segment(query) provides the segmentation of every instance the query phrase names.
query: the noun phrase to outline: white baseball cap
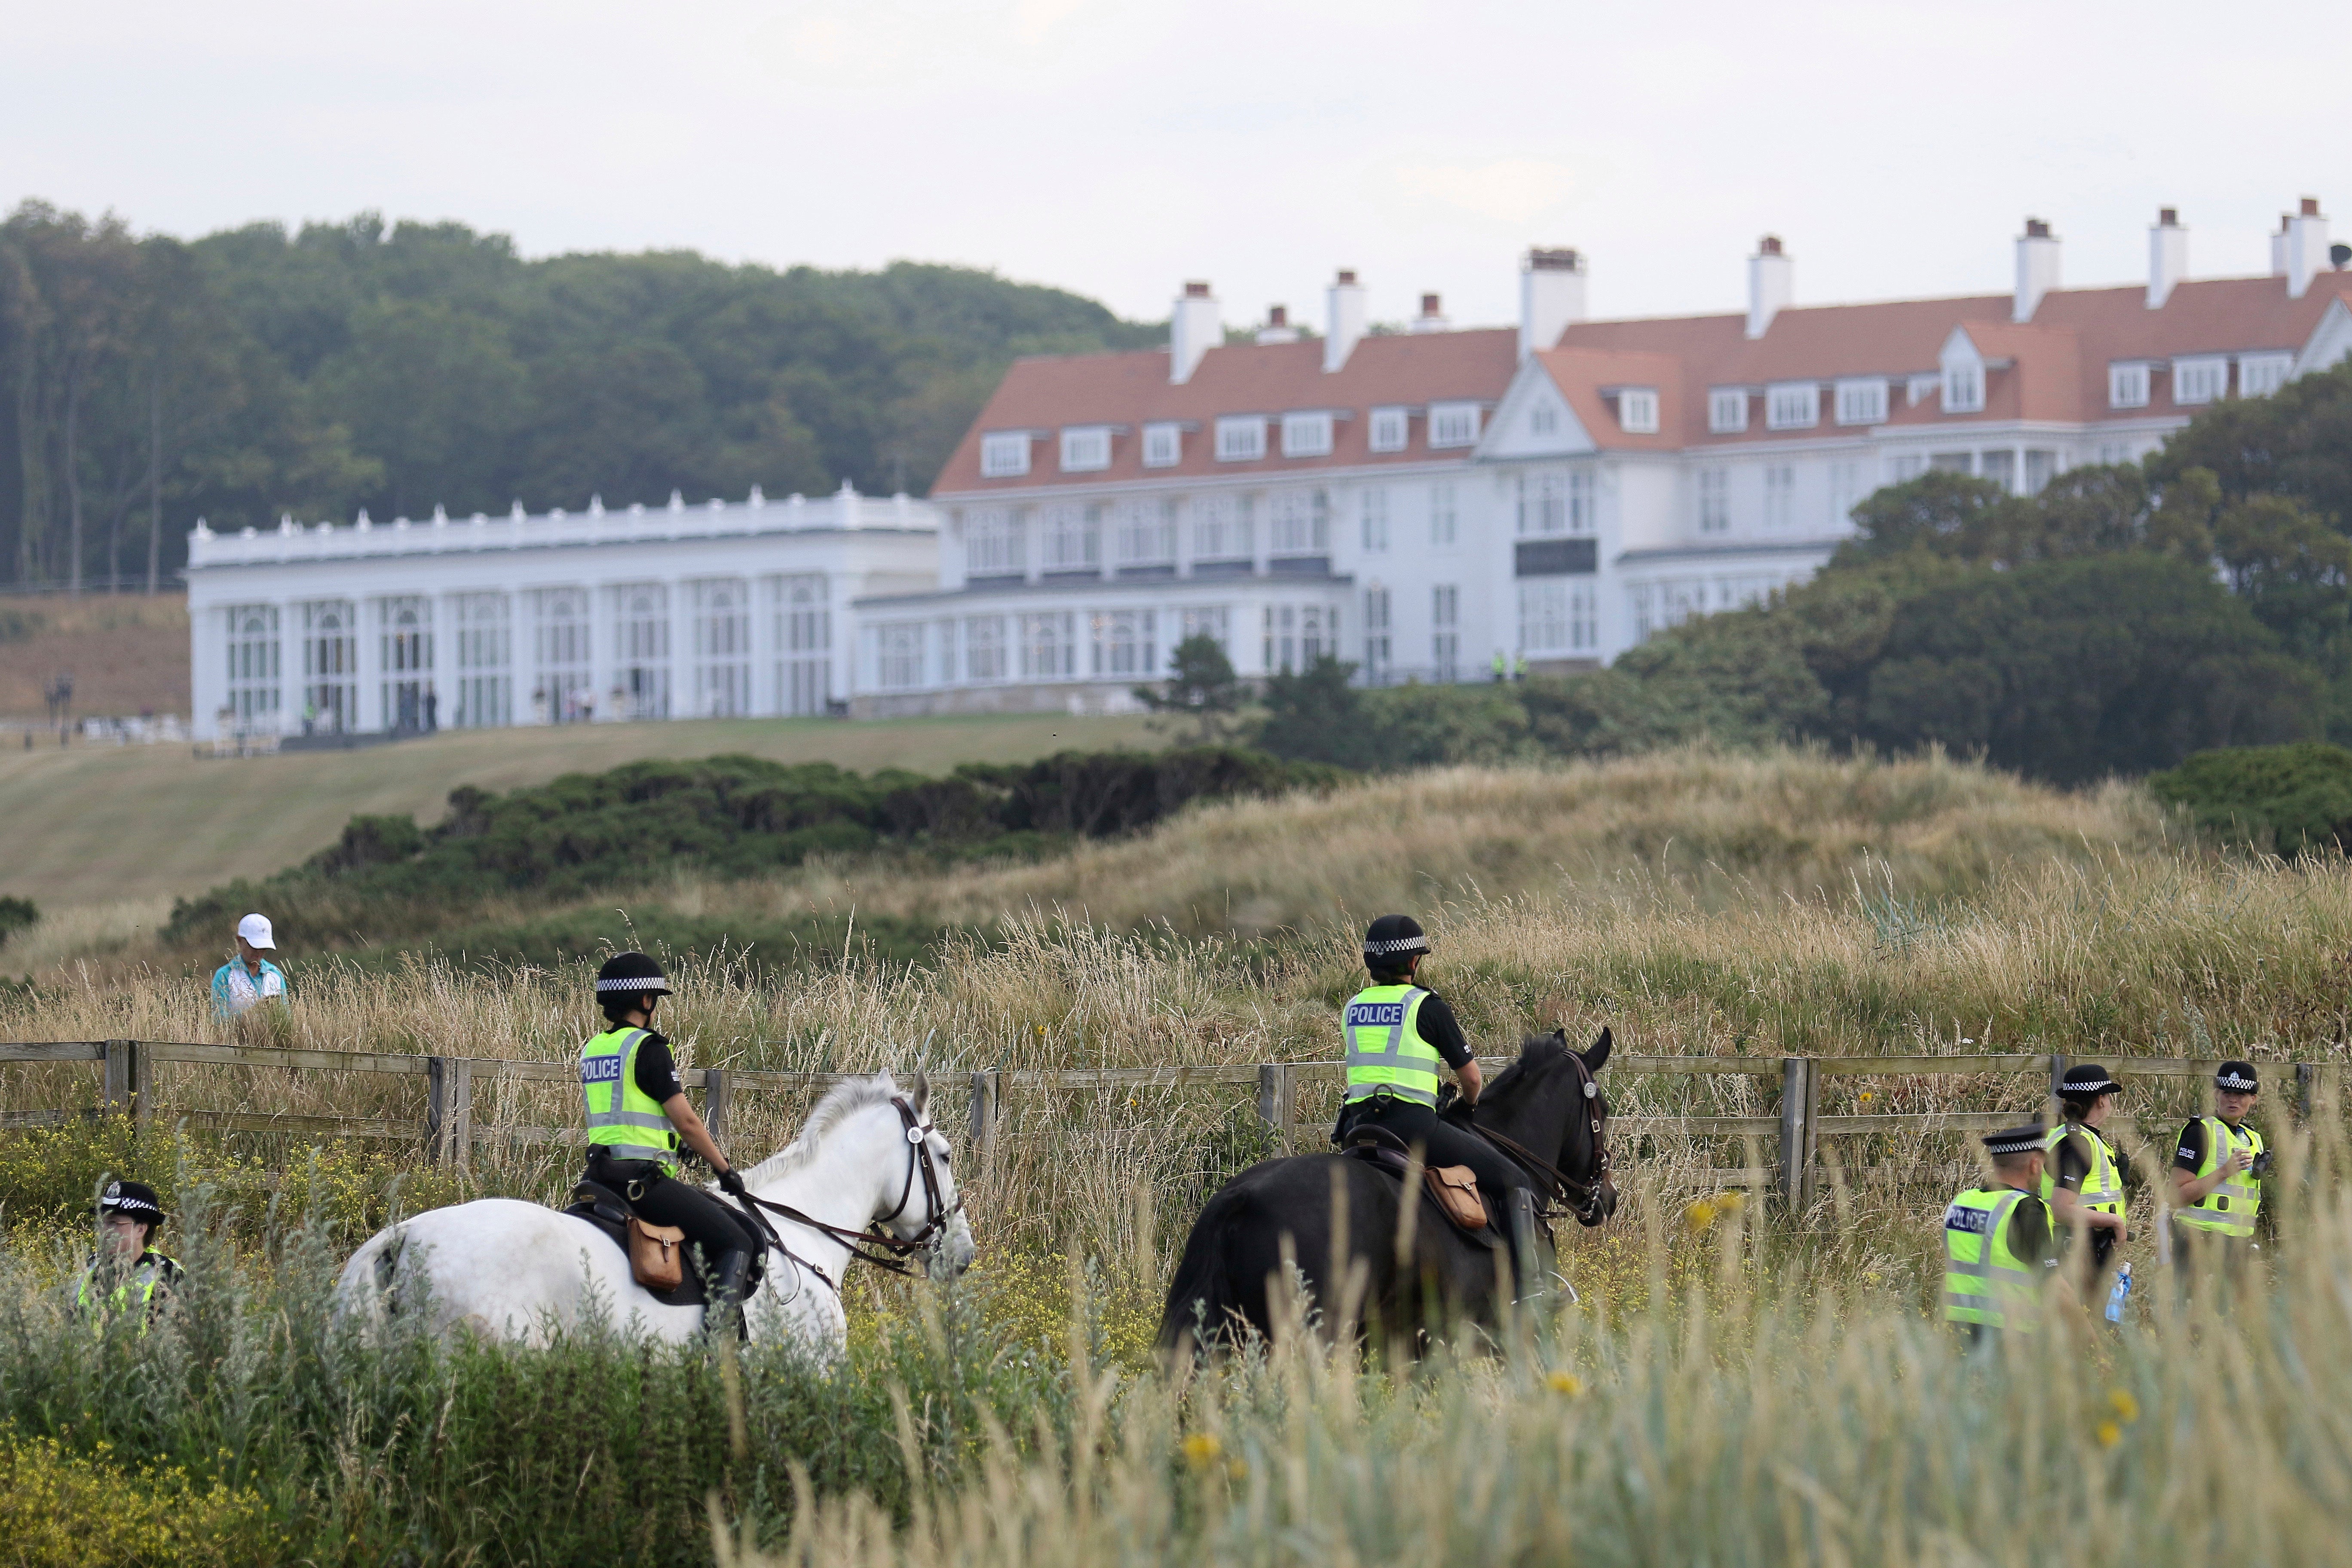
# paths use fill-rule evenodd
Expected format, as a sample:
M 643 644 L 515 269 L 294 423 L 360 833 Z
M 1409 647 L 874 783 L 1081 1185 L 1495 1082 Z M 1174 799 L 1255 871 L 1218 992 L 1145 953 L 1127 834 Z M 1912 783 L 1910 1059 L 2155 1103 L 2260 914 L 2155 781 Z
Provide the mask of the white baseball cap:
M 265 916 L 257 912 L 243 917 L 236 926 L 236 935 L 255 948 L 274 950 L 275 944 L 271 921 Z

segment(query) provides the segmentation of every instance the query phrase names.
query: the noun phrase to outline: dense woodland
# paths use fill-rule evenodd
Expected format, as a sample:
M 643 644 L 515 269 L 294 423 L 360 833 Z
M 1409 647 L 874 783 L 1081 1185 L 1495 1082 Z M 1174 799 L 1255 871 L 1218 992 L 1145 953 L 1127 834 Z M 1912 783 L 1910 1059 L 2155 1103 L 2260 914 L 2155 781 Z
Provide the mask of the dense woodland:
M 0 582 L 26 585 L 157 581 L 180 564 L 185 532 L 200 514 L 218 528 L 313 518 L 503 510 L 665 500 L 674 487 L 692 496 L 826 491 L 846 478 L 866 492 L 923 491 L 1010 359 L 1020 353 L 1150 346 L 1163 336 L 1076 295 L 966 269 L 900 262 L 875 274 L 724 265 L 689 252 L 520 258 L 509 239 L 453 224 L 386 223 L 375 214 L 299 229 L 264 222 L 186 241 L 26 202 L 0 224 Z

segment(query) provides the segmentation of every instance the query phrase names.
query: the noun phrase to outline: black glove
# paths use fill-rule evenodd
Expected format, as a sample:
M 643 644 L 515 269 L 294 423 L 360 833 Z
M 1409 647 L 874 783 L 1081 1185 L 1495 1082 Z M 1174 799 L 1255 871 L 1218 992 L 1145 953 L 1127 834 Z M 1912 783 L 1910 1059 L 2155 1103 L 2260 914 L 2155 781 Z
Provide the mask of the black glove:
M 718 1174 L 719 1184 L 725 1192 L 738 1198 L 745 1196 L 746 1190 L 744 1181 L 740 1172 L 731 1167 Z

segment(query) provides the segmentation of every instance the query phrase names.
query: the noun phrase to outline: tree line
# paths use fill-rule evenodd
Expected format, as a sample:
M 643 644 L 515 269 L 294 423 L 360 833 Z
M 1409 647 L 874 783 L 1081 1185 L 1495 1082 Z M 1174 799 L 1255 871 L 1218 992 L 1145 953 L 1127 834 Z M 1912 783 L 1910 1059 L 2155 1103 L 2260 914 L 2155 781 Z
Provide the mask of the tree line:
M 386 222 L 372 212 L 334 224 L 254 224 L 187 241 L 26 201 L 0 225 L 0 580 L 22 586 L 158 585 L 184 562 L 184 535 L 199 515 L 221 530 L 302 519 L 501 511 L 520 499 L 532 510 L 719 495 L 824 493 L 846 479 L 866 493 L 922 492 L 1014 355 L 1151 346 L 1162 334 L 1076 295 L 966 268 L 899 262 L 874 273 L 726 265 L 687 251 L 520 258 L 509 238 L 451 223 Z

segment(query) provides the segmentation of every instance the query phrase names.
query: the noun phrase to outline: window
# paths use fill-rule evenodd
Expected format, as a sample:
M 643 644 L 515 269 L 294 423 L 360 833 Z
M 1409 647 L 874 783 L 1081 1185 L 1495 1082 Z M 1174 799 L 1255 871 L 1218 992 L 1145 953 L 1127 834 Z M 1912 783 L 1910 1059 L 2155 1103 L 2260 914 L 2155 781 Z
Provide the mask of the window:
M 2096 462 L 2102 466 L 2116 466 L 2132 462 L 2132 453 L 2128 442 L 2101 443 L 2097 448 Z
M 1176 552 L 1176 502 L 1166 498 L 1124 502 L 1117 512 L 1116 544 L 1119 564 L 1146 566 L 1172 564 Z
M 1276 491 L 1269 500 L 1269 552 L 1288 555 L 1322 553 L 1328 550 L 1328 510 L 1327 491 L 1319 489 Z
M 1333 445 L 1333 419 L 1329 412 L 1318 412 L 1286 414 L 1282 420 L 1282 447 L 1285 458 L 1309 458 L 1329 455 Z
M 226 613 L 228 707 L 232 728 L 236 733 L 274 732 L 279 729 L 280 689 L 279 610 L 273 605 L 232 606 Z
M 1745 388 L 1716 388 L 1709 393 L 1709 426 L 1711 432 L 1718 434 L 1738 433 L 1748 429 L 1749 412 L 1749 397 Z
M 1592 475 L 1589 470 L 1522 473 L 1519 479 L 1517 530 L 1523 537 L 1591 533 L 1593 527 Z
M 1434 678 L 1442 682 L 1458 679 L 1460 649 L 1459 637 L 1459 587 L 1454 584 L 1435 584 L 1432 590 L 1432 657 Z
M 1884 423 L 1888 414 L 1888 385 L 1884 378 L 1842 380 L 1836 383 L 1834 395 L 1837 424 L 1848 426 Z
M 578 588 L 553 588 L 533 592 L 535 690 L 533 696 L 533 722 L 557 723 L 586 721 L 593 716 L 596 698 L 593 686 L 590 612 L 587 591 Z
M 623 585 L 613 590 L 615 608 L 617 710 L 608 714 L 608 718 L 666 719 L 670 716 L 670 631 L 667 587 L 657 584 Z
M 1143 426 L 1142 464 L 1148 468 L 1174 467 L 1181 458 L 1181 428 L 1176 423 L 1154 423 Z
M 1475 445 L 1479 436 L 1480 408 L 1476 403 L 1441 403 L 1431 405 L 1429 411 L 1429 445 L 1433 448 L 1458 447 Z
M 2239 395 L 2245 398 L 2273 394 L 2287 383 L 2292 369 L 2294 355 L 2283 352 L 2256 354 L 2241 354 L 2238 359 Z
M 1338 657 L 1340 616 L 1336 607 L 1316 605 L 1268 605 L 1263 609 L 1264 667 L 1267 671 L 1302 669 L 1325 656 Z
M 2108 375 L 2109 406 L 2116 408 L 2136 408 L 2147 406 L 2150 400 L 2150 366 L 2145 362 L 2117 362 L 2110 364 Z
M 1381 453 L 1402 451 L 1409 445 L 1409 410 L 1399 407 L 1378 407 L 1370 411 L 1369 428 L 1369 445 L 1371 451 Z
M 1009 509 L 983 508 L 971 510 L 965 518 L 966 577 L 978 578 L 1022 574 L 1025 569 L 1025 521 L 1022 513 Z
M 1457 516 L 1454 483 L 1449 480 L 1433 482 L 1430 490 L 1431 542 L 1433 545 L 1452 546 L 1457 540 Z
M 2175 359 L 2172 363 L 2174 402 L 2179 405 L 2198 405 L 2211 402 L 2227 393 L 2228 362 L 2226 356 L 2217 356 Z
M 942 617 L 933 623 L 931 643 L 935 658 L 935 666 L 930 683 L 937 686 L 951 686 L 957 682 L 957 652 L 959 622 L 953 618 Z
M 811 716 L 825 713 L 831 691 L 833 638 L 827 579 L 821 574 L 803 574 L 772 578 L 775 642 L 778 652 L 778 700 L 783 713 Z
M 1997 483 L 2006 490 L 2015 494 L 2017 473 L 2016 454 L 2012 449 L 2002 448 L 1984 451 L 1979 458 L 1979 473 L 1981 477 Z
M 1024 679 L 1050 680 L 1066 679 L 1075 675 L 1076 641 L 1075 611 L 1033 612 L 1021 615 L 1021 668 Z
M 694 711 L 700 716 L 722 718 L 747 716 L 751 712 L 750 584 L 738 578 L 696 581 L 688 586 L 694 618 Z
M 1974 457 L 1969 451 L 1934 453 L 1927 461 L 1930 470 L 1968 474 L 1975 473 Z
M 982 442 L 981 466 L 982 476 L 990 478 L 1024 476 L 1030 471 L 1031 436 L 1026 432 L 983 435 Z
M 1364 671 L 1376 679 L 1389 668 L 1389 591 L 1385 588 L 1366 588 L 1364 592 Z
M 1061 435 L 1060 468 L 1065 472 L 1099 471 L 1110 466 L 1112 432 L 1106 426 L 1096 426 L 1065 428 Z
M 1538 401 L 1530 410 L 1528 420 L 1528 427 L 1530 435 L 1543 437 L 1556 435 L 1559 429 L 1559 405 L 1547 398 Z
M 886 689 L 907 689 L 922 685 L 926 626 L 919 620 L 876 623 L 873 629 L 877 685 Z
M 1223 649 L 1229 648 L 1230 626 L 1230 607 L 1223 605 L 1187 607 L 1181 612 L 1181 638 L 1188 639 L 1199 636 L 1208 636 Z
M 1767 528 L 1786 528 L 1792 522 L 1794 514 L 1795 468 L 1790 465 L 1770 465 L 1764 469 L 1765 493 L 1764 521 Z
M 1895 482 L 1900 483 L 1916 478 L 1927 468 L 1927 458 L 1920 454 L 1909 453 L 1895 456 L 1893 460 L 1893 475 Z
M 2024 454 L 2024 490 L 2029 495 L 2037 494 L 2045 488 L 2057 471 L 2059 454 L 2053 450 L 2041 449 L 2028 449 Z
M 1718 467 L 1701 469 L 1698 475 L 1698 530 L 1703 534 L 1720 534 L 1727 531 L 1729 524 L 1728 490 L 1729 475 L 1727 469 Z
M 1255 555 L 1251 497 L 1228 494 L 1194 499 L 1193 504 L 1193 559 L 1197 561 L 1249 559 Z
M 1219 417 L 1215 428 L 1215 455 L 1218 461 L 1243 461 L 1258 459 L 1265 457 L 1265 421 L 1261 416 Z
M 345 732 L 359 728 L 356 697 L 356 616 L 353 605 L 346 599 L 306 603 L 301 606 L 305 711 L 301 716 L 306 734 L 314 727 L 321 732 Z
M 1810 427 L 1819 423 L 1819 388 L 1815 383 L 1776 383 L 1767 392 L 1767 427 L 1774 430 Z
M 490 592 L 455 595 L 451 604 L 455 635 L 456 701 L 447 721 L 458 728 L 500 728 L 513 723 L 509 599 L 505 594 Z
M 434 666 L 431 599 L 419 595 L 404 595 L 377 601 L 381 651 L 383 722 L 385 729 L 416 733 L 438 723 L 437 702 L 428 705 Z
M 1092 504 L 1061 503 L 1046 507 L 1042 513 L 1043 569 L 1049 573 L 1087 572 L 1100 573 L 1100 506 Z
M 1003 679 L 1008 672 L 1005 619 L 1003 616 L 967 616 L 962 624 L 967 679 L 973 681 Z
M 1867 492 L 1864 464 L 1857 460 L 1832 463 L 1829 473 L 1830 525 L 1833 531 L 1843 531 L 1850 523 L 1852 511 Z
M 1368 487 L 1360 494 L 1361 545 L 1367 552 L 1385 552 L 1390 546 L 1387 491 L 1376 487 Z
M 1518 584 L 1518 650 L 1523 653 L 1590 657 L 1598 649 L 1597 595 L 1593 583 L 1558 578 L 1525 580 Z
M 1659 427 L 1659 404 L 1656 390 L 1649 388 L 1625 388 L 1618 393 L 1618 413 L 1621 428 L 1628 434 L 1655 434 Z
M 1979 413 L 1984 405 L 1984 382 L 1982 365 L 1973 363 L 1964 363 L 1947 367 L 1942 375 L 1942 410 L 1947 414 Z
M 1158 673 L 1155 612 L 1148 609 L 1098 611 L 1091 616 L 1093 637 L 1092 670 L 1097 676 L 1150 677 Z

